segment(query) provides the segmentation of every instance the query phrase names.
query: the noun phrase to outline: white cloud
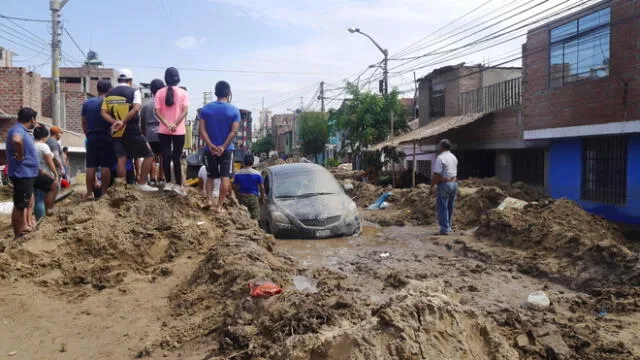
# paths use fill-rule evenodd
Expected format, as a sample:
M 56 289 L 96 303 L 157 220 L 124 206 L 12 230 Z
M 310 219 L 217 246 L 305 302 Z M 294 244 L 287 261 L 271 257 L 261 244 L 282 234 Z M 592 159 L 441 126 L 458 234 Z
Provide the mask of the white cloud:
M 220 75 L 231 82 L 234 90 L 234 101 L 244 108 L 260 108 L 262 95 L 267 106 L 290 99 L 272 109 L 277 112 L 296 106 L 301 101 L 295 94 L 321 81 L 330 82 L 329 88 L 339 86 L 347 76 L 334 74 L 356 74 L 382 59 L 382 54 L 363 35 L 347 33 L 347 28 L 355 25 L 370 35 L 393 56 L 401 50 L 482 4 L 487 4 L 421 43 L 418 49 L 401 57 L 423 54 L 428 51 L 442 51 L 463 45 L 514 23 L 526 23 L 536 14 L 554 5 L 562 4 L 564 0 L 552 0 L 520 16 L 501 15 L 498 20 L 486 21 L 512 9 L 511 15 L 528 8 L 511 0 L 480 1 L 476 0 L 405 0 L 399 1 L 373 0 L 209 0 L 220 6 L 219 10 L 230 12 L 264 28 L 275 28 L 277 34 L 292 33 L 292 40 L 278 38 L 278 45 L 263 44 L 260 48 L 236 54 L 224 54 L 220 61 L 236 69 L 254 69 L 267 71 L 328 73 L 316 76 L 256 74 L 251 75 L 233 74 Z M 407 96 L 413 96 L 413 68 L 425 65 L 416 71 L 417 78 L 423 76 L 435 68 L 462 62 L 473 64 L 490 60 L 493 65 L 502 58 L 511 59 L 517 55 L 525 38 L 519 38 L 504 44 L 480 52 L 481 46 L 471 47 L 448 56 L 432 56 L 401 67 L 405 75 L 391 73 L 390 86 L 408 90 Z M 474 30 L 446 40 L 447 34 L 479 24 Z M 483 31 L 479 29 L 506 18 L 505 22 Z M 304 94 L 305 103 L 312 97 L 314 88 Z M 390 61 L 390 68 L 397 66 L 402 61 Z M 371 90 L 377 90 L 377 82 L 372 82 Z M 370 71 L 361 80 L 369 79 Z M 337 91 L 328 95 L 338 96 Z M 508 65 L 517 66 L 519 61 Z
M 175 42 L 175 45 L 181 49 L 194 49 L 205 42 L 206 42 L 206 38 L 202 37 L 198 39 L 192 36 L 183 36 Z

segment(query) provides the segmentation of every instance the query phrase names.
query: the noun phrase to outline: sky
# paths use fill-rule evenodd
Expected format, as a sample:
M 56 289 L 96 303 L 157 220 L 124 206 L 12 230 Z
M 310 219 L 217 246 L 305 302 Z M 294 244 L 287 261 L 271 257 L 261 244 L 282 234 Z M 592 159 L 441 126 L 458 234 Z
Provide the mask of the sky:
M 459 47 L 508 25 L 515 27 L 548 8 L 547 16 L 569 4 L 593 3 L 589 0 L 397 0 L 150 0 L 124 1 L 70 0 L 62 10 L 62 22 L 77 44 L 64 32 L 62 39 L 63 66 L 78 66 L 89 49 L 96 51 L 106 67 L 132 69 L 136 82 L 148 82 L 155 78 L 164 78 L 164 69 L 172 65 L 180 71 L 183 85 L 189 89 L 192 111 L 203 104 L 203 91 L 211 91 L 219 79 L 231 83 L 234 104 L 257 114 L 263 105 L 276 113 L 298 108 L 319 109 L 319 102 L 313 98 L 321 80 L 327 83 L 327 107 L 337 107 L 345 94 L 339 89 L 346 79 L 353 80 L 369 66 L 382 60 L 383 55 L 366 37 L 346 31 L 351 25 L 360 28 L 388 50 L 391 58 L 410 57 Z M 405 61 L 391 60 L 390 88 L 405 91 L 404 96 L 413 97 L 413 69 L 418 78 L 441 66 L 460 63 L 493 65 L 518 57 L 524 36 L 484 50 L 480 47 L 464 49 L 445 57 L 425 57 L 399 67 Z M 14 65 L 34 68 L 44 76 L 50 76 L 50 48 L 42 41 L 51 41 L 48 23 L 15 21 L 37 36 L 27 35 L 28 41 L 20 38 L 26 31 L 0 17 L 0 45 L 15 51 Z M 47 0 L 2 0 L 0 15 L 38 19 L 51 19 Z M 439 29 L 437 33 L 412 48 L 413 52 L 404 54 L 400 51 Z M 455 30 L 463 30 L 476 25 L 475 30 L 455 36 Z M 361 76 L 361 83 L 370 78 L 373 69 Z M 373 82 L 367 88 L 377 92 L 377 83 Z M 519 66 L 521 62 L 517 59 L 506 66 Z M 525 28 L 503 38 L 525 33 Z M 483 29 L 490 25 L 492 16 L 496 25 Z M 378 71 L 372 79 L 381 78 Z

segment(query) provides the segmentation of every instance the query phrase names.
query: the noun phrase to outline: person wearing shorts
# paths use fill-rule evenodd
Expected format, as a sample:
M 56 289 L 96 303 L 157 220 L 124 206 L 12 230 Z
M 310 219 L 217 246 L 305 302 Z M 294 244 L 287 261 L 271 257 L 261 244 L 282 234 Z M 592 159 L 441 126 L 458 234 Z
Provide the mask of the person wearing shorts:
M 259 220 L 260 216 L 260 203 L 264 201 L 265 197 L 264 183 L 262 175 L 256 170 L 252 168 L 255 160 L 253 154 L 245 154 L 243 161 L 244 167 L 235 174 L 233 178 L 233 186 L 240 204 L 245 206 L 248 209 L 252 219 Z
M 111 81 L 104 79 L 98 82 L 97 86 L 98 96 L 85 101 L 83 105 L 81 114 L 83 130 L 87 138 L 86 145 L 86 180 L 87 198 L 96 198 L 94 189 L 95 185 L 96 171 L 99 167 L 101 170 L 101 178 L 106 180 L 102 184 L 109 184 L 111 176 L 110 168 L 116 163 L 113 141 L 111 135 L 111 124 L 104 119 L 101 114 L 102 104 L 105 97 L 112 88 Z M 106 193 L 107 186 L 103 185 L 100 194 Z
M 137 179 L 138 183 L 136 187 L 143 191 L 157 191 L 157 189 L 148 185 L 147 181 L 153 161 L 153 153 L 141 131 L 139 113 L 141 106 L 141 94 L 139 90 L 132 87 L 133 81 L 133 73 L 127 69 L 121 69 L 118 79 L 118 85 L 109 92 L 103 102 L 101 110 L 102 117 L 108 122 L 112 124 L 112 136 L 114 140 L 114 148 L 117 161 L 118 177 L 124 179 L 126 175 L 126 162 L 128 157 L 134 159 L 143 158 L 141 169 Z
M 23 107 L 18 111 L 18 122 L 8 132 L 5 146 L 8 166 L 8 175 L 13 185 L 13 208 L 11 219 L 14 235 L 18 237 L 35 229 L 36 224 L 32 214 L 34 202 L 33 197 L 33 190 L 34 182 L 39 173 L 38 164 L 38 157 L 34 139 L 28 131 L 32 129 L 36 126 L 36 122 L 37 112 L 31 108 Z
M 239 110 L 230 103 L 232 95 L 230 85 L 225 81 L 219 81 L 215 87 L 215 93 L 217 100 L 204 106 L 200 111 L 199 118 L 200 135 L 207 147 L 204 153 L 204 159 L 208 177 L 207 184 L 207 192 L 208 208 L 213 206 L 212 192 L 214 179 L 221 179 L 220 191 L 217 205 L 213 211 L 220 213 L 224 212 L 223 206 L 225 198 L 230 194 L 230 180 L 233 164 L 233 152 L 235 148 L 233 141 L 237 133 L 241 116 Z
M 155 113 L 155 98 L 157 91 L 165 87 L 165 83 L 160 79 L 153 79 L 150 84 L 150 90 L 152 94 L 151 100 L 142 106 L 140 113 L 141 119 L 142 132 L 144 133 L 154 155 L 154 164 L 159 164 L 158 166 L 154 166 L 149 183 L 152 186 L 164 186 L 165 179 L 162 152 L 162 148 L 158 134 L 158 129 L 160 125 L 160 121 Z
M 35 147 L 37 151 L 39 163 L 39 172 L 34 182 L 34 190 L 36 193 L 35 199 L 36 219 L 38 220 L 46 214 L 50 214 L 55 204 L 55 199 L 58 192 L 58 187 L 59 175 L 54 162 L 54 155 L 50 148 L 46 142 L 50 134 L 45 126 L 39 125 L 34 130 Z

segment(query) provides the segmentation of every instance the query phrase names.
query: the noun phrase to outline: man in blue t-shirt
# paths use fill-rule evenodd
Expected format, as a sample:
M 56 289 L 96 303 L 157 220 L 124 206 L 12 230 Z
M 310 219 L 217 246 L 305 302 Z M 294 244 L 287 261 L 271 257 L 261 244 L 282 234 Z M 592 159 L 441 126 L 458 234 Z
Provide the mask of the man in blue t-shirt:
M 89 99 L 84 102 L 81 115 L 83 130 L 86 136 L 86 178 L 87 198 L 95 197 L 94 187 L 96 175 L 96 169 L 101 167 L 102 188 L 99 194 L 105 194 L 110 182 L 111 168 L 116 162 L 114 146 L 111 134 L 111 124 L 102 117 L 101 110 L 104 98 L 108 94 L 112 87 L 110 80 L 103 79 L 97 83 L 98 96 Z
M 214 210 L 218 213 L 224 213 L 223 203 L 230 190 L 230 180 L 233 164 L 233 152 L 235 148 L 233 142 L 239 127 L 240 113 L 236 107 L 230 104 L 232 94 L 230 86 L 226 81 L 219 81 L 215 87 L 216 101 L 206 105 L 200 110 L 199 119 L 200 135 L 207 147 L 204 153 L 204 161 L 207 171 L 208 180 L 206 185 L 208 205 L 209 209 L 214 205 L 212 196 L 214 179 L 221 179 L 218 203 Z
M 260 217 L 260 203 L 264 201 L 265 193 L 262 175 L 252 167 L 254 163 L 254 156 L 251 154 L 246 154 L 243 160 L 244 168 L 240 170 L 234 175 L 233 180 L 234 189 L 237 195 L 240 204 L 246 206 L 250 213 L 252 219 L 258 220 Z
M 31 108 L 23 107 L 18 111 L 18 123 L 11 128 L 7 134 L 6 147 L 6 154 L 8 167 L 8 175 L 12 182 L 13 186 L 13 200 L 14 204 L 11 218 L 14 235 L 18 237 L 33 230 L 36 225 L 32 215 L 34 203 L 33 198 L 33 188 L 35 179 L 39 173 L 39 160 L 33 137 L 28 131 L 33 129 L 36 125 L 36 120 L 37 112 Z

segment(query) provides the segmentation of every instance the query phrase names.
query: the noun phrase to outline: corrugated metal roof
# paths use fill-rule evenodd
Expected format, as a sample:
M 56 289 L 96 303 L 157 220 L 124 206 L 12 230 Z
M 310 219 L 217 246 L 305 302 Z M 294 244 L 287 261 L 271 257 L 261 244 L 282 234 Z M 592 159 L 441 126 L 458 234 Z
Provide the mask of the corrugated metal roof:
M 366 150 L 370 151 L 382 150 L 384 147 L 397 146 L 418 141 L 436 136 L 445 132 L 471 123 L 487 115 L 489 113 L 472 113 L 458 116 L 443 117 L 415 130 L 409 132 L 395 137 L 392 145 L 391 141 L 387 141 L 373 145 Z

